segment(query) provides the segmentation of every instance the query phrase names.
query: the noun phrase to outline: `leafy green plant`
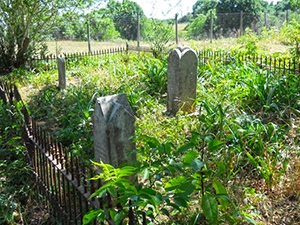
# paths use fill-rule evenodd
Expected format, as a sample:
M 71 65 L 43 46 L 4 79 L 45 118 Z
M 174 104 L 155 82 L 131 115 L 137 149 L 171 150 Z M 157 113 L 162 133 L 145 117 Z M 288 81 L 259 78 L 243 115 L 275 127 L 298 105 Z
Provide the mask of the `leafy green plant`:
M 137 138 L 145 144 L 138 150 L 140 159 L 135 166 L 127 166 L 115 168 L 107 164 L 93 162 L 100 167 L 102 172 L 93 179 L 103 179 L 106 183 L 96 191 L 91 197 L 105 197 L 108 192 L 116 203 L 115 207 L 104 210 L 101 209 L 92 211 L 85 215 L 83 222 L 86 224 L 97 218 L 104 222 L 107 218 L 107 214 L 116 224 L 121 224 L 124 219 L 128 217 L 131 210 L 136 216 L 136 224 L 147 218 L 148 222 L 165 224 L 160 218 L 167 216 L 169 221 L 180 222 L 187 221 L 192 224 L 205 220 L 210 224 L 218 224 L 221 220 L 234 221 L 238 221 L 243 220 L 243 216 L 230 198 L 225 187 L 215 174 L 217 173 L 221 174 L 220 168 L 215 171 L 210 169 L 211 162 L 206 163 L 205 153 L 200 153 L 196 150 L 199 143 L 198 135 L 194 134 L 191 138 L 190 142 L 177 148 L 171 143 L 160 143 L 157 139 L 143 135 Z M 223 143 L 218 140 L 210 140 L 207 146 L 207 151 L 214 151 L 222 146 Z M 131 178 L 136 175 L 136 179 Z M 176 215 L 180 215 L 177 220 Z M 117 208 L 118 203 L 121 207 Z
M 286 24 L 285 25 L 281 31 L 283 33 L 287 40 L 287 42 L 293 46 L 290 51 L 293 56 L 297 58 L 299 58 L 300 56 L 300 23 L 296 20 L 292 20 L 290 23 Z
M 244 45 L 245 49 L 245 54 L 249 55 L 253 55 L 257 54 L 258 50 L 257 42 L 259 41 L 259 37 L 249 28 L 246 28 L 245 33 L 243 36 L 239 37 L 238 42 L 242 43 Z
M 22 116 L 19 111 L 17 102 L 15 105 L 6 104 L 0 99 L 0 118 L 2 118 L 0 124 L 0 156 L 1 160 L 0 165 L 0 224 L 15 224 L 20 223 L 26 207 L 27 201 L 32 191 L 31 171 L 27 161 L 26 149 L 22 142 L 21 136 L 22 134 Z M 23 220 L 27 219 L 25 215 Z
M 155 58 L 164 58 L 166 53 L 170 49 L 171 45 L 170 42 L 174 36 L 175 39 L 175 37 L 174 32 L 172 26 L 172 24 L 169 24 L 163 21 L 153 19 L 146 24 L 147 28 L 150 32 L 149 32 L 145 34 L 146 38 L 146 40 L 150 42 L 152 51 Z
M 198 14 L 196 18 L 194 18 L 190 24 L 189 24 L 187 28 L 188 32 L 188 36 L 191 38 L 195 38 L 199 39 L 203 37 L 204 35 L 203 33 L 205 29 L 205 25 L 207 25 L 207 16 L 206 16 L 202 14 Z
M 150 95 L 155 96 L 163 95 L 166 91 L 167 83 L 167 74 L 166 61 L 158 61 L 155 63 L 149 63 L 146 74 L 141 74 L 140 80 L 141 84 L 145 89 L 143 90 L 146 92 Z

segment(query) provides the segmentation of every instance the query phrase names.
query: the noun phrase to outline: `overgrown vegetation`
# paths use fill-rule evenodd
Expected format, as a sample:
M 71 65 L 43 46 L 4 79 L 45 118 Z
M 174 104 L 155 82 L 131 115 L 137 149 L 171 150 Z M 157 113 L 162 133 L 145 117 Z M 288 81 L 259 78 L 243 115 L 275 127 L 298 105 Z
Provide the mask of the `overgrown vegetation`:
M 130 205 L 138 217 L 136 222 L 141 221 L 146 213 L 147 221 L 156 224 L 201 224 L 206 222 L 210 224 L 238 224 L 242 222 L 259 223 L 294 223 L 300 221 L 297 217 L 299 197 L 298 179 L 291 179 L 299 173 L 300 166 L 295 160 L 300 157 L 297 149 L 299 128 L 299 82 L 295 74 L 273 73 L 250 63 L 241 63 L 233 59 L 225 65 L 213 60 L 199 66 L 196 107 L 196 113 L 190 115 L 181 113 L 174 117 L 167 117 L 164 113 L 166 106 L 166 77 L 167 67 L 166 58 L 156 59 L 146 53 L 125 53 L 117 55 L 110 55 L 95 59 L 87 58 L 81 61 L 68 65 L 68 89 L 62 92 L 57 89 L 57 71 L 52 71 L 36 74 L 17 71 L 11 76 L 19 82 L 20 90 L 24 93 L 31 90 L 26 96 L 27 103 L 33 117 L 46 129 L 54 134 L 72 152 L 88 160 L 93 158 L 92 117 L 95 96 L 101 96 L 125 92 L 137 117 L 136 128 L 136 137 L 138 160 L 135 167 L 114 168 L 107 164 L 95 163 L 106 171 L 97 178 L 105 179 L 107 184 L 93 194 L 101 198 L 107 191 L 123 205 L 122 210 L 113 209 L 94 211 L 85 217 L 85 222 L 95 219 L 103 220 L 108 212 L 113 220 L 120 222 L 127 216 Z M 135 182 L 125 178 L 136 173 L 139 179 Z M 279 202 L 285 202 L 282 207 Z M 290 216 L 285 219 L 287 212 Z
M 42 224 L 47 221 L 48 216 L 43 212 L 43 205 L 39 199 L 35 192 L 35 185 L 32 172 L 28 161 L 28 157 L 26 148 L 23 144 L 21 134 L 22 136 L 22 116 L 19 112 L 21 105 L 16 102 L 14 105 L 6 104 L 0 99 L 0 115 L 1 119 L 0 126 L 0 156 L 1 160 L 0 165 L 0 224 L 8 225 L 23 224 Z

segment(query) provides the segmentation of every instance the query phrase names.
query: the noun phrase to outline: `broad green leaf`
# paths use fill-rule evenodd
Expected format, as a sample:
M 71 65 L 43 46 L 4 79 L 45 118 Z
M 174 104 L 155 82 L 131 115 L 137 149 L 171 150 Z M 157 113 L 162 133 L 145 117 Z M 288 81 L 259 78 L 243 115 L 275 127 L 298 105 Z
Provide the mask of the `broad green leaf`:
M 162 195 L 159 193 L 157 193 L 154 197 L 155 202 L 157 203 L 156 206 L 157 206 L 162 203 L 163 199 Z
M 225 143 L 219 140 L 215 139 L 215 140 L 210 141 L 208 145 L 208 151 L 212 152 L 219 149 L 219 148 Z
M 167 216 L 170 216 L 169 211 L 167 209 L 163 208 L 162 207 L 161 212 Z
M 186 199 L 181 196 L 177 195 L 174 196 L 174 202 L 180 207 L 184 207 L 185 209 L 188 205 L 188 203 Z
M 170 202 L 166 205 L 170 206 L 179 211 L 181 211 L 180 207 L 176 204 Z
M 227 192 L 225 188 L 221 182 L 217 180 L 213 182 L 213 186 L 215 190 L 219 203 L 220 202 L 222 209 L 223 210 L 225 211 L 228 207 L 228 202 L 229 204 L 228 198 L 220 197 L 223 196 L 228 196 Z
M 217 175 L 218 173 L 218 175 L 222 175 L 226 170 L 226 166 L 225 163 L 221 162 L 216 162 L 216 163 L 218 167 Z
M 196 172 L 200 170 L 204 167 L 204 162 L 200 160 L 196 159 L 192 161 L 191 166 L 193 170 L 193 172 Z
M 114 217 L 113 218 L 114 222 L 117 224 L 121 224 L 122 221 L 125 217 L 124 211 L 123 211 L 116 213 Z
M 149 176 L 150 172 L 148 168 L 145 168 L 142 172 L 142 182 L 143 182 L 149 178 Z
M 176 191 L 175 193 L 183 193 L 182 195 L 186 197 L 188 197 L 196 188 L 196 184 L 195 186 L 196 181 L 197 180 L 193 179 L 188 178 L 190 179 L 187 178 L 179 187 L 180 192 Z
M 188 143 L 178 148 L 176 152 L 176 155 L 180 154 L 187 151 L 188 150 L 195 147 L 196 146 L 192 143 Z
M 183 159 L 184 163 L 189 164 L 199 156 L 199 152 L 195 150 L 190 150 L 192 151 L 187 152 Z
M 218 224 L 218 204 L 216 200 L 212 195 L 207 193 L 203 196 L 201 205 L 203 212 L 205 216 L 209 222 L 209 223 L 215 225 L 213 224 Z
M 143 193 L 140 193 L 139 196 L 142 200 L 143 199 L 152 200 L 151 196 L 147 194 Z
M 151 188 L 144 188 L 140 190 L 139 193 L 146 193 L 144 194 L 155 196 L 156 195 L 156 191 Z
M 176 177 L 172 179 L 168 182 L 165 185 L 166 192 L 167 191 L 171 191 L 177 189 L 187 178 L 184 176 L 179 176 L 177 177 Z
M 137 190 L 135 186 L 131 184 L 131 182 L 129 180 L 125 179 L 121 179 L 119 180 L 114 183 L 114 187 L 119 187 L 120 189 L 126 191 L 124 192 L 128 192 L 130 191 L 134 193 L 135 194 L 137 194 Z
M 115 188 L 111 186 L 107 188 L 108 193 L 114 197 L 116 198 L 117 197 L 117 193 Z
M 102 209 L 94 209 L 96 210 L 91 210 L 86 214 L 84 215 L 83 219 L 82 223 L 83 221 L 83 225 L 89 224 L 91 222 L 97 218 L 99 214 L 104 212 L 104 210 Z
M 160 146 L 160 142 L 155 138 L 147 136 L 144 136 L 144 138 L 147 143 L 151 148 L 155 148 Z
M 173 147 L 174 147 L 172 143 L 169 142 L 167 143 L 163 146 L 164 152 L 168 155 L 170 155 L 172 148 Z
M 96 197 L 100 198 L 105 196 L 108 190 L 108 189 L 111 185 L 111 183 L 107 183 L 102 186 L 91 195 L 90 198 Z
M 112 219 L 114 220 L 115 217 L 117 213 L 115 210 L 111 209 L 110 211 L 109 209 L 109 214 Z

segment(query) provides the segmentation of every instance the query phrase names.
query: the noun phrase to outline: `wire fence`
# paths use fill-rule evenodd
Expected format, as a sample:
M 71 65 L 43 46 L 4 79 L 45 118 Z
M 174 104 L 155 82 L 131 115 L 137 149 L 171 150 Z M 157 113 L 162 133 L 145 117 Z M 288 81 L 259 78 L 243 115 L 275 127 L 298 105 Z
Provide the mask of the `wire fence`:
M 279 32 L 282 27 L 293 19 L 300 21 L 300 17 L 299 17 L 297 12 L 294 12 L 290 15 L 288 10 L 276 16 L 266 13 L 268 12 L 258 14 L 250 13 L 246 13 L 242 11 L 237 13 L 217 13 L 213 14 L 211 11 L 209 16 L 206 16 L 206 22 L 203 24 L 203 28 L 199 27 L 199 30 L 203 30 L 196 36 L 193 38 L 200 39 L 210 39 L 212 43 L 213 39 L 228 38 L 237 38 L 243 35 L 246 29 L 250 29 L 257 34 L 261 34 L 263 30 L 268 30 L 272 29 Z M 183 35 L 180 39 L 185 38 Z
M 287 11 L 281 11 L 275 14 L 267 12 L 254 13 L 244 12 L 243 11 L 232 13 L 208 13 L 204 15 L 205 19 L 205 23 L 196 28 L 202 31 L 198 36 L 187 36 L 186 34 L 188 29 L 184 29 L 193 22 L 193 17 L 188 20 L 179 19 L 177 14 L 172 18 L 159 24 L 157 20 L 146 18 L 138 13 L 133 13 L 120 16 L 119 14 L 118 20 L 114 21 L 112 27 L 101 23 L 106 20 L 93 21 L 96 18 L 83 18 L 75 23 L 74 21 L 64 21 L 64 24 L 61 28 L 59 25 L 52 30 L 51 37 L 52 40 L 67 40 L 88 41 L 88 50 L 91 50 L 91 41 L 97 41 L 112 40 L 120 38 L 127 41 L 136 41 L 138 46 L 140 42 L 151 42 L 163 35 L 163 33 L 158 33 L 162 24 L 166 25 L 167 24 L 174 27 L 173 31 L 174 35 L 171 41 L 176 43 L 178 39 L 187 40 L 187 38 L 200 39 L 217 39 L 225 37 L 240 37 L 248 27 L 258 34 L 261 33 L 264 28 L 271 29 L 280 30 L 283 25 L 294 19 L 300 20 L 299 11 L 285 10 Z M 114 36 L 117 29 L 120 35 Z M 182 27 L 178 30 L 178 24 Z M 184 22 L 185 26 L 179 24 Z M 79 23 L 83 23 L 78 27 L 77 27 Z

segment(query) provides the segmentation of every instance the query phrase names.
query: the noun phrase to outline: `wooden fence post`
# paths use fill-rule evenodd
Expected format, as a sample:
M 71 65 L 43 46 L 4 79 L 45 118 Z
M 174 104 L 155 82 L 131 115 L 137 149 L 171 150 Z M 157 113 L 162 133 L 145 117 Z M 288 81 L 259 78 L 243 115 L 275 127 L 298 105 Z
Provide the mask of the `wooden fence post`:
M 213 15 L 211 10 L 210 12 L 210 43 L 212 43 L 213 35 Z

